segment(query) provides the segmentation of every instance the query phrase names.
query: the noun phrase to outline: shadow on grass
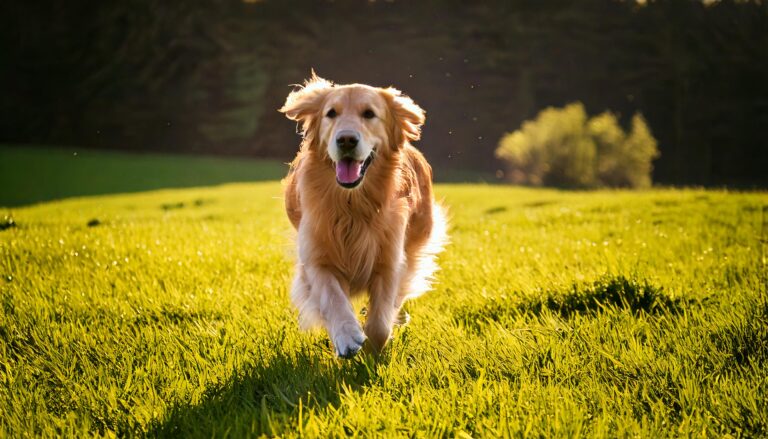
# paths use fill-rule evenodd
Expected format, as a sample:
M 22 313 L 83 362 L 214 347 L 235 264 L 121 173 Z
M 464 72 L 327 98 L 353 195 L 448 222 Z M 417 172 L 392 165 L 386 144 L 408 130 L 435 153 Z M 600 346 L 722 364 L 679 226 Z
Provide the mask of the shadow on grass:
M 719 330 L 712 333 L 711 337 L 716 347 L 727 356 L 726 364 L 732 370 L 738 367 L 748 367 L 752 365 L 762 370 L 768 362 L 768 302 L 763 299 L 757 303 L 751 304 L 746 314 L 732 319 L 729 323 Z
M 662 289 L 643 282 L 619 276 L 617 277 L 607 277 L 586 285 L 574 284 L 569 291 L 545 293 L 538 297 L 525 300 L 505 299 L 491 299 L 479 305 L 462 307 L 454 315 L 455 320 L 463 323 L 468 327 L 479 330 L 482 324 L 491 321 L 500 321 L 522 315 L 533 315 L 538 317 L 546 310 L 567 319 L 575 315 L 593 315 L 608 310 L 628 310 L 635 314 L 678 314 L 686 305 L 681 299 L 668 296 Z
M 153 427 L 149 432 L 150 437 L 192 437 L 282 435 L 286 426 L 298 426 L 301 410 L 330 406 L 339 407 L 342 393 L 356 390 L 377 378 L 375 360 L 370 356 L 359 356 L 351 360 L 340 360 L 330 357 L 324 350 L 307 347 L 296 353 L 276 352 L 274 357 L 262 364 L 238 371 L 225 383 L 207 390 L 200 403 L 192 405 L 183 405 L 173 408 L 165 420 Z

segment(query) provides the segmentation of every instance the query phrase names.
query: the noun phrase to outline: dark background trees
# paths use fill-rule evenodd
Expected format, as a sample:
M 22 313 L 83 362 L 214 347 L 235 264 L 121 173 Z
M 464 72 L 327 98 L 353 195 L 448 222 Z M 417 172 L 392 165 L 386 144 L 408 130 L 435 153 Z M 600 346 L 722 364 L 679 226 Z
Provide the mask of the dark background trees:
M 590 115 L 613 110 L 626 127 L 633 113 L 642 112 L 659 144 L 661 156 L 654 164 L 654 181 L 665 184 L 768 186 L 768 3 L 758 1 L 705 3 L 685 0 L 637 2 L 600 0 L 565 1 L 496 0 L 480 2 L 423 0 L 418 2 L 341 0 L 155 2 L 148 0 L 100 2 L 72 1 L 63 3 L 16 2 L 3 6 L 5 23 L 0 30 L 0 79 L 5 91 L 0 106 L 0 142 L 11 143 L 66 144 L 108 148 L 291 158 L 298 144 L 295 127 L 276 112 L 291 87 L 309 75 L 310 68 L 337 82 L 362 82 L 400 87 L 429 111 L 421 146 L 437 169 L 463 169 L 491 173 L 502 167 L 493 154 L 500 138 L 544 108 L 581 100 Z

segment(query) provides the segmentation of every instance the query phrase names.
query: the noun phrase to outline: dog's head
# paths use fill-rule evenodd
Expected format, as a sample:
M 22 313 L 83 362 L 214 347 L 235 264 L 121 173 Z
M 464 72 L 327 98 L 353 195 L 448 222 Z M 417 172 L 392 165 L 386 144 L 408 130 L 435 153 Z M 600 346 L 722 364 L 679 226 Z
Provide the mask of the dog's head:
M 360 84 L 338 85 L 317 76 L 313 73 L 312 77 L 300 88 L 289 94 L 281 110 L 289 119 L 301 122 L 304 139 L 310 149 L 327 157 L 335 166 L 337 183 L 346 188 L 355 188 L 363 181 L 365 173 L 377 155 L 389 157 L 404 146 L 405 142 L 419 140 L 421 127 L 425 119 L 425 112 L 409 98 L 394 88 L 378 88 Z

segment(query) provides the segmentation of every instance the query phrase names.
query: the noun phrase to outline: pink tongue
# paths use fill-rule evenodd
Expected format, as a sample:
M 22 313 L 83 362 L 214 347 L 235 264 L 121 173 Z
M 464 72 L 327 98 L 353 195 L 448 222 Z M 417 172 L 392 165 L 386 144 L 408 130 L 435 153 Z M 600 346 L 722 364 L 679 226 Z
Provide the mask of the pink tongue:
M 353 183 L 359 179 L 362 165 L 362 161 L 356 161 L 345 158 L 336 163 L 336 173 L 338 181 L 342 183 Z

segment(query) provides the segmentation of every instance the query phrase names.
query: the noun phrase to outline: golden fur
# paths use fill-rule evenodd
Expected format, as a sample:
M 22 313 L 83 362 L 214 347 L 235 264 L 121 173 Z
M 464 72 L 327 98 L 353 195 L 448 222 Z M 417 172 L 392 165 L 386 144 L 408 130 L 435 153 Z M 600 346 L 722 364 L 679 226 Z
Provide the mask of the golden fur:
M 376 352 L 386 345 L 403 301 L 424 292 L 436 267 L 434 257 L 442 248 L 445 237 L 445 222 L 441 207 L 435 203 L 432 190 L 432 170 L 422 154 L 408 142 L 418 139 L 425 119 L 424 111 L 409 98 L 392 88 L 381 89 L 359 84 L 335 85 L 314 75 L 304 86 L 290 94 L 281 110 L 288 118 L 301 122 L 304 140 L 284 182 L 286 212 L 298 235 L 299 260 L 291 292 L 292 300 L 299 310 L 302 327 L 306 328 L 321 324 L 327 329 L 338 355 L 349 356 L 358 351 L 367 336 Z M 370 147 L 373 158 L 359 185 L 353 189 L 342 187 L 334 177 L 333 136 L 342 127 L 360 133 L 361 149 Z M 364 292 L 369 294 L 368 312 L 363 334 L 349 302 L 350 297 Z M 368 119 L 359 115 L 366 110 L 374 111 L 377 117 Z M 332 118 L 324 116 L 331 108 L 340 116 Z

